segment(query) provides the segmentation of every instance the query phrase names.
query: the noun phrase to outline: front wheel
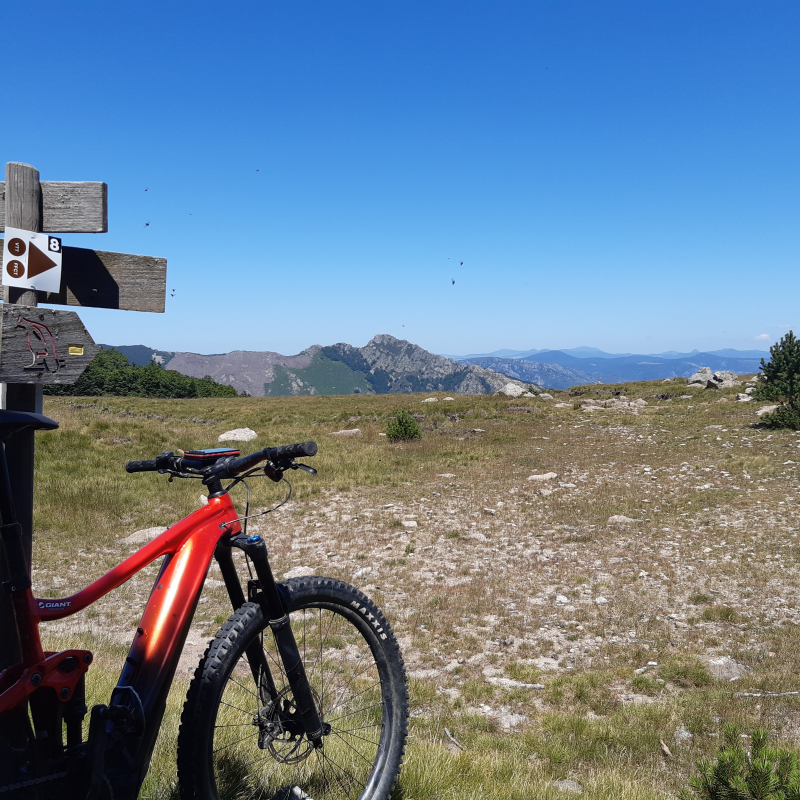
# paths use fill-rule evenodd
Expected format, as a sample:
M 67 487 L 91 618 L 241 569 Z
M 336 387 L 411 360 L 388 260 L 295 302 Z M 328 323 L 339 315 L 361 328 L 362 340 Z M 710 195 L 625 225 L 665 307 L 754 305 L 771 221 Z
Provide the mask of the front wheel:
M 403 758 L 407 733 L 408 699 L 405 671 L 397 641 L 381 611 L 357 588 L 330 578 L 309 577 L 293 579 L 281 584 L 287 603 L 292 627 L 325 732 L 320 748 L 314 748 L 302 732 L 279 654 L 259 605 L 247 602 L 231 616 L 210 645 L 193 678 L 183 710 L 178 740 L 178 775 L 182 800 L 238 800 L 311 797 L 315 800 L 385 800 L 395 784 Z M 262 672 L 259 663 L 268 664 L 272 682 Z

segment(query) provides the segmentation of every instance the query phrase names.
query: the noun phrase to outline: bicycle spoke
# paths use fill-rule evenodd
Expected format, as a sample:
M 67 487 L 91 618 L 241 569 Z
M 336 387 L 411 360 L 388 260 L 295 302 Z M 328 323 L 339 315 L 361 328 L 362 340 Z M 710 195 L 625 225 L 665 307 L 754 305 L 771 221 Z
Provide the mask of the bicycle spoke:
M 374 708 L 381 707 L 383 706 L 383 702 L 379 702 L 372 705 L 363 707 L 347 713 L 335 718 L 331 719 L 326 719 L 327 722 L 332 723 L 341 719 L 344 719 L 355 714 Z
M 224 750 L 247 739 L 257 735 L 258 731 L 253 732 L 253 733 L 238 740 L 225 745 L 213 751 L 213 755 Z
M 220 703 L 238 711 L 248 716 L 252 715 L 252 711 L 246 711 L 230 704 L 223 700 L 220 700 Z
M 348 742 L 340 735 L 336 731 L 332 730 L 332 733 L 348 747 L 360 757 L 366 763 L 371 766 L 371 762 L 370 762 L 352 745 Z
M 382 692 L 383 672 L 373 656 L 369 639 L 345 606 L 343 611 L 316 603 L 289 613 L 301 660 L 323 720 L 331 727 L 322 748 L 311 748 L 305 734 L 290 740 L 297 713 L 278 644 L 265 623 L 249 639 L 264 653 L 252 687 L 248 688 L 251 672 L 245 675 L 247 645 L 243 644 L 238 660 L 227 674 L 227 698 L 219 701 L 219 709 L 228 708 L 215 727 L 212 758 L 219 800 L 264 800 L 297 785 L 316 800 L 358 800 L 379 760 L 387 718 Z M 267 668 L 273 674 L 277 696 L 262 705 Z M 264 727 L 267 723 L 283 725 L 283 734 L 278 726 L 268 735 Z M 249 706 L 253 695 L 257 709 L 247 711 L 237 703 Z M 236 722 L 243 715 L 255 721 Z M 269 735 L 260 748 L 256 742 Z M 235 731 L 249 725 L 252 731 Z

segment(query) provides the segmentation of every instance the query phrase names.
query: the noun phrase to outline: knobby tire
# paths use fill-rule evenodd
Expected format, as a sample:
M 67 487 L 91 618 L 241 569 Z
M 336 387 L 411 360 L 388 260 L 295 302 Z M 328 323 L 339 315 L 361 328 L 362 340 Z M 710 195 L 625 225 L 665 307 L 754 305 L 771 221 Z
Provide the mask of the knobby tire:
M 395 785 L 405 750 L 407 734 L 408 696 L 403 660 L 395 637 L 381 611 L 358 589 L 333 578 L 308 577 L 291 579 L 281 585 L 287 598 L 292 627 L 321 716 L 332 728 L 318 751 L 303 737 L 293 737 L 290 732 L 263 734 L 264 719 L 272 725 L 293 709 L 292 698 L 268 625 L 258 604 L 246 603 L 231 616 L 213 640 L 195 672 L 183 710 L 178 739 L 178 781 L 182 800 L 278 800 L 310 797 L 314 800 L 386 800 Z M 256 642 L 263 650 L 279 696 L 278 704 L 270 700 L 265 681 L 256 680 L 245 652 Z

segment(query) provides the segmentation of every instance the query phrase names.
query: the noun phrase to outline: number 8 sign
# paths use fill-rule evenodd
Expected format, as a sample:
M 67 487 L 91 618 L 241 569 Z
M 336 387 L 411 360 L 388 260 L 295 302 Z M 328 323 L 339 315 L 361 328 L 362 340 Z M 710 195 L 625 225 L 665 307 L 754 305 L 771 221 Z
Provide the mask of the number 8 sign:
M 61 239 L 45 234 L 7 227 L 5 231 L 5 243 L 3 256 L 2 285 L 48 292 L 60 292 L 61 286 L 62 249 Z

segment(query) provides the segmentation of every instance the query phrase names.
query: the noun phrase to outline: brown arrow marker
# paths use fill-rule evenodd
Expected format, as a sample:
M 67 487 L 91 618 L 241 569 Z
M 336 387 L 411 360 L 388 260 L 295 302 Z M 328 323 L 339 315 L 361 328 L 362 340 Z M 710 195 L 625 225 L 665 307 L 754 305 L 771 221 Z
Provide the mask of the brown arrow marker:
M 28 259 L 28 277 L 32 278 L 56 266 L 56 263 L 49 258 L 45 253 L 38 249 L 34 243 L 30 241 L 30 249 Z

